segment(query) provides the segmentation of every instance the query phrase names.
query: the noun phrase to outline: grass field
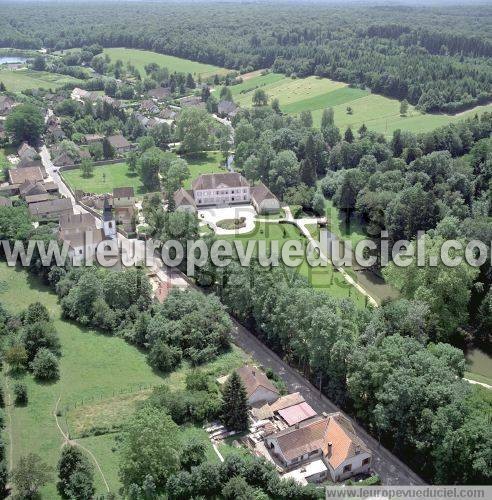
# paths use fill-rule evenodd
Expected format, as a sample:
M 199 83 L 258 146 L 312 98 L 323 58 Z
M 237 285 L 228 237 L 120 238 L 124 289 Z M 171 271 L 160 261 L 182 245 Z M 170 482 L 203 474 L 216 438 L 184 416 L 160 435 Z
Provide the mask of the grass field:
M 244 107 L 252 107 L 252 98 L 255 88 L 260 87 L 264 89 L 269 96 L 270 102 L 274 98 L 278 98 L 282 112 L 296 114 L 306 110 L 312 111 L 314 126 L 320 126 L 322 110 L 328 107 L 333 107 L 335 114 L 335 123 L 342 131 L 350 126 L 355 132 L 364 122 L 369 129 L 391 136 L 394 130 L 399 128 L 418 133 L 432 130 L 436 128 L 465 118 L 484 111 L 492 111 L 492 104 L 477 107 L 466 112 L 455 115 L 439 114 L 423 114 L 411 106 L 406 116 L 400 116 L 400 101 L 372 93 L 368 91 L 356 88 L 350 88 L 347 84 L 313 76 L 302 79 L 293 79 L 277 74 L 272 73 L 253 77 L 242 84 L 230 87 L 236 102 Z M 347 107 L 353 108 L 351 115 L 347 111 Z
M 310 267 L 306 259 L 303 262 L 295 271 L 305 277 L 312 286 L 338 298 L 352 298 L 359 307 L 365 307 L 365 299 L 355 288 L 348 284 L 342 276 L 338 274 L 330 264 L 325 267 Z M 307 241 L 293 224 L 283 224 L 264 222 L 257 222 L 253 231 L 249 233 L 231 236 L 221 236 L 221 238 L 245 242 L 249 240 L 258 241 L 264 240 L 266 243 L 267 253 L 271 248 L 271 243 L 278 240 L 278 248 L 280 252 L 285 242 L 293 240 L 300 240 L 305 248 Z
M 113 188 L 120 187 L 133 187 L 137 195 L 143 195 L 145 190 L 139 176 L 128 172 L 128 168 L 125 162 L 95 167 L 92 177 L 87 178 L 83 177 L 80 169 L 69 170 L 62 172 L 62 176 L 72 189 L 78 189 L 91 193 L 100 194 L 112 192 Z
M 222 153 L 214 151 L 210 151 L 198 156 L 182 156 L 188 162 L 190 173 L 190 177 L 184 181 L 184 189 L 191 189 L 191 183 L 198 177 L 203 174 L 225 172 L 227 171 L 223 165 Z
M 0 82 L 3 82 L 6 87 L 7 91 L 14 92 L 19 92 L 28 89 L 40 88 L 49 89 L 55 89 L 67 83 L 80 83 L 82 80 L 66 75 L 62 75 L 48 72 L 37 71 L 26 69 L 16 70 L 12 71 L 8 69 L 0 69 Z
M 92 177 L 87 178 L 83 177 L 81 169 L 68 170 L 60 173 L 73 190 L 78 189 L 91 193 L 100 194 L 112 192 L 113 188 L 118 187 L 133 187 L 137 196 L 145 194 L 145 189 L 138 175 L 128 172 L 128 168 L 125 162 L 95 167 Z M 207 173 L 226 172 L 225 168 L 221 166 L 223 162 L 221 153 L 211 151 L 198 156 L 184 156 L 189 165 L 190 177 L 184 181 L 184 185 L 185 189 L 190 189 L 192 181 L 200 175 Z
M 160 67 L 165 66 L 172 72 L 192 73 L 193 75 L 205 77 L 216 74 L 226 74 L 229 70 L 215 66 L 197 62 L 168 55 L 160 54 L 154 52 L 136 49 L 120 48 L 108 48 L 104 50 L 104 54 L 108 54 L 113 62 L 119 59 L 125 64 L 129 62 L 137 68 L 143 78 L 146 75 L 144 66 L 152 62 L 157 63 Z
M 37 384 L 29 374 L 19 376 L 28 387 L 29 404 L 24 407 L 11 407 L 13 424 L 12 433 L 12 452 L 14 465 L 21 456 L 31 452 L 39 454 L 49 465 L 56 467 L 63 439 L 55 423 L 54 412 L 56 402 L 60 397 L 61 425 L 74 433 L 71 427 L 73 422 L 71 411 L 76 407 L 79 417 L 84 415 L 83 408 L 93 418 L 96 412 L 93 406 L 107 400 L 106 409 L 118 394 L 138 392 L 140 387 L 148 387 L 165 383 L 176 389 L 183 386 L 188 367 L 184 365 L 177 371 L 163 377 L 150 368 L 144 354 L 121 339 L 102 334 L 61 319 L 56 295 L 31 275 L 19 268 L 10 268 L 4 263 L 0 263 L 0 302 L 13 312 L 18 312 L 34 301 L 40 301 L 45 304 L 53 318 L 61 341 L 60 378 L 55 384 Z M 117 477 L 118 459 L 116 450 L 115 434 L 85 437 L 79 441 L 95 454 L 108 481 L 116 492 L 119 486 Z M 206 367 L 214 374 L 223 374 L 243 363 L 244 357 L 242 351 L 235 349 Z M 54 480 L 42 489 L 42 498 L 58 498 Z M 96 472 L 95 477 L 98 495 L 104 493 L 104 486 L 100 474 Z M 115 412 L 101 413 L 101 419 L 97 424 L 104 424 L 114 417 Z M 11 390 L 14 381 L 7 376 L 8 383 Z M 120 404 L 117 409 L 121 410 L 125 407 Z M 212 450 L 206 452 L 211 456 Z

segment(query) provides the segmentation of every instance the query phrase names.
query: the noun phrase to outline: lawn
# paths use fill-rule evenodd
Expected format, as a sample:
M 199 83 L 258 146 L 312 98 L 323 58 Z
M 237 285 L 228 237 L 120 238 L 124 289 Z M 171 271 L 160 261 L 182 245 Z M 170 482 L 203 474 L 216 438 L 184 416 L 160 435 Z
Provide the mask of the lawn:
M 172 72 L 191 73 L 196 76 L 200 75 L 204 77 L 216 74 L 225 74 L 229 71 L 224 68 L 176 57 L 143 50 L 123 48 L 108 48 L 104 50 L 104 54 L 108 54 L 113 62 L 121 59 L 125 65 L 128 61 L 137 68 L 143 78 L 146 75 L 144 67 L 150 63 L 157 63 L 160 67 L 165 66 Z
M 333 107 L 335 114 L 335 124 L 343 131 L 350 126 L 355 132 L 364 122 L 369 129 L 391 136 L 394 130 L 401 128 L 415 133 L 429 131 L 439 127 L 485 111 L 492 111 L 492 104 L 477 107 L 465 112 L 456 115 L 440 114 L 423 114 L 410 105 L 407 116 L 400 116 L 400 102 L 365 90 L 350 87 L 346 84 L 328 79 L 311 76 L 303 79 L 293 79 L 274 73 L 261 76 L 256 76 L 239 85 L 230 87 L 235 100 L 240 106 L 251 107 L 252 103 L 253 89 L 261 86 L 269 96 L 269 103 L 274 97 L 278 99 L 282 111 L 293 115 L 306 110 L 312 111 L 314 125 L 319 127 L 323 110 L 328 107 Z M 347 113 L 347 107 L 352 108 L 351 114 Z
M 207 152 L 197 156 L 182 156 L 188 162 L 190 173 L 190 177 L 184 181 L 184 189 L 191 189 L 191 185 L 194 180 L 202 174 L 217 173 L 222 173 L 227 171 L 223 165 L 224 164 L 221 152 L 211 151 L 212 152 Z
M 335 271 L 331 263 L 324 267 L 311 267 L 305 259 L 301 265 L 295 271 L 305 277 L 312 286 L 321 290 L 337 298 L 352 298 L 359 307 L 365 307 L 365 299 L 353 286 L 349 285 L 339 273 Z M 300 240 L 305 248 L 307 241 L 300 233 L 296 226 L 292 224 L 284 224 L 264 222 L 257 222 L 253 231 L 245 234 L 229 236 L 220 236 L 224 239 L 240 241 L 246 244 L 247 240 L 257 241 L 266 240 L 267 253 L 270 254 L 272 241 L 278 241 L 278 252 L 280 253 L 283 246 L 287 241 Z M 254 255 L 257 255 L 257 248 L 255 248 Z
M 7 91 L 14 92 L 20 92 L 27 89 L 41 88 L 48 89 L 55 89 L 67 83 L 79 83 L 83 81 L 70 76 L 47 72 L 30 70 L 30 69 L 13 70 L 5 69 L 0 69 L 0 81 L 5 84 Z
M 31 275 L 19 268 L 10 268 L 4 263 L 0 263 L 0 301 L 13 312 L 18 312 L 34 301 L 41 301 L 50 311 L 61 341 L 60 378 L 55 384 L 37 384 L 29 374 L 18 377 L 28 385 L 29 404 L 24 407 L 12 407 L 13 434 L 12 445 L 14 465 L 21 456 L 31 452 L 38 453 L 51 467 L 56 467 L 63 439 L 55 423 L 54 410 L 59 397 L 61 413 L 60 422 L 64 429 L 71 426 L 71 414 L 66 410 L 86 406 L 88 412 L 94 413 L 94 404 L 106 400 L 113 401 L 116 395 L 140 391 L 145 388 L 166 383 L 178 388 L 183 383 L 188 369 L 186 365 L 176 372 L 163 377 L 151 369 L 144 354 L 121 339 L 109 336 L 61 319 L 56 295 Z M 114 433 L 81 439 L 81 443 L 95 454 L 108 481 L 115 490 L 119 487 L 117 477 L 117 454 L 112 451 L 115 446 Z M 223 374 L 243 363 L 244 355 L 237 348 L 208 366 L 212 374 Z M 58 498 L 54 480 L 42 489 L 42 498 Z M 97 494 L 104 492 L 101 476 L 96 472 Z M 11 390 L 14 381 L 7 376 L 8 383 Z
M 130 173 L 125 162 L 94 167 L 93 175 L 88 178 L 83 177 L 80 169 L 69 170 L 61 172 L 63 177 L 72 189 L 77 189 L 96 194 L 102 194 L 112 192 L 113 188 L 122 187 L 133 187 L 137 195 L 141 195 L 145 193 L 143 185 L 138 175 Z

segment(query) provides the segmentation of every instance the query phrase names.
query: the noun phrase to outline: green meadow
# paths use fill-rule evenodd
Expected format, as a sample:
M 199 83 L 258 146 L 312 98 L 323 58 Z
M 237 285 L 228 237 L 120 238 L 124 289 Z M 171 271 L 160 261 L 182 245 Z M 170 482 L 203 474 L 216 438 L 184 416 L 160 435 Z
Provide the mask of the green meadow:
M 82 190 L 87 193 L 102 194 L 112 192 L 113 188 L 122 187 L 133 187 L 137 195 L 145 193 L 144 188 L 139 176 L 128 171 L 128 165 L 124 162 L 94 167 L 93 174 L 89 177 L 83 177 L 81 169 L 68 170 L 61 172 L 63 177 L 68 185 L 75 190 Z
M 190 177 L 184 181 L 183 186 L 186 189 L 191 189 L 192 182 L 198 177 L 203 174 L 217 173 L 226 172 L 221 152 L 213 151 L 205 152 L 199 155 L 190 156 L 188 155 L 182 156 L 188 162 L 190 173 Z
M 30 374 L 10 375 L 4 369 L 4 382 L 6 393 L 11 395 L 13 385 L 17 380 L 27 384 L 29 402 L 25 407 L 8 406 L 12 419 L 12 428 L 7 415 L 4 437 L 9 446 L 7 457 L 11 456 L 15 465 L 20 457 L 31 452 L 39 454 L 46 463 L 55 469 L 64 440 L 55 422 L 55 409 L 59 400 L 59 423 L 63 430 L 94 454 L 112 491 L 116 493 L 120 486 L 118 478 L 119 448 L 117 432 L 80 438 L 78 425 L 86 425 L 86 430 L 92 426 L 117 428 L 135 408 L 137 403 L 155 386 L 165 384 L 174 389 L 184 388 L 186 374 L 190 368 L 186 363 L 173 373 L 162 376 L 147 364 L 145 353 L 122 340 L 62 319 L 56 295 L 26 271 L 0 263 L 0 302 L 11 311 L 17 313 L 33 302 L 40 301 L 49 309 L 60 338 L 62 354 L 60 361 L 60 379 L 54 383 L 42 384 L 36 382 Z M 215 376 L 222 375 L 243 364 L 247 356 L 236 347 L 203 368 Z M 182 425 L 181 432 L 184 439 L 193 434 L 207 443 L 207 457 L 214 459 L 214 452 L 203 429 Z M 56 476 L 41 490 L 42 498 L 59 498 L 56 488 Z M 95 479 L 97 494 L 102 495 L 106 490 L 101 474 L 96 468 Z
M 160 67 L 164 66 L 173 72 L 192 73 L 193 75 L 205 77 L 216 74 L 224 74 L 228 72 L 227 69 L 218 67 L 213 65 L 205 64 L 181 58 L 143 50 L 124 48 L 106 48 L 103 53 L 110 55 L 111 61 L 121 60 L 125 65 L 128 61 L 135 66 L 139 71 L 143 78 L 145 74 L 145 65 L 152 63 L 157 63 Z
M 137 196 L 141 196 L 146 192 L 138 174 L 134 174 L 128 171 L 128 165 L 124 162 L 112 164 L 96 166 L 91 177 L 83 177 L 81 169 L 68 170 L 61 172 L 64 179 L 69 186 L 74 190 L 78 189 L 87 192 L 98 194 L 110 193 L 115 187 L 133 187 Z M 222 153 L 215 151 L 211 151 L 196 155 L 190 156 L 188 155 L 184 156 L 189 165 L 190 177 L 184 181 L 184 189 L 191 189 L 191 184 L 198 176 L 208 173 L 217 173 L 226 171 L 223 165 Z
M 7 90 L 11 92 L 20 92 L 27 89 L 34 89 L 38 88 L 49 89 L 55 89 L 67 83 L 79 83 L 83 81 L 70 76 L 41 71 L 36 71 L 28 69 L 12 70 L 4 68 L 0 68 L 0 82 L 3 82 Z
M 320 126 L 323 109 L 333 107 L 335 115 L 335 123 L 342 131 L 349 127 L 356 131 L 363 123 L 370 129 L 389 136 L 398 128 L 417 133 L 429 131 L 439 127 L 485 111 L 492 111 L 492 104 L 477 107 L 465 112 L 454 115 L 444 114 L 425 114 L 410 106 L 406 116 L 400 116 L 400 102 L 362 89 L 350 87 L 346 84 L 325 78 L 311 77 L 295 79 L 274 73 L 255 76 L 238 85 L 230 87 L 235 101 L 243 107 L 251 107 L 255 88 L 262 88 L 268 94 L 270 103 L 274 98 L 279 100 L 281 110 L 286 113 L 297 114 L 303 111 L 312 111 L 314 126 Z

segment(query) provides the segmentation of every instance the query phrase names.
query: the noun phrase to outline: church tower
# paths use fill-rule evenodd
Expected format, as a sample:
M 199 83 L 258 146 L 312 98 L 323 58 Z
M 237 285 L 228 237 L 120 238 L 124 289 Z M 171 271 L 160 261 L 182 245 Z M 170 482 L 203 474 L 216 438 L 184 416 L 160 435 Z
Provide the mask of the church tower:
M 102 220 L 103 218 L 103 228 L 106 239 L 116 239 L 117 232 L 116 227 L 116 222 L 113 215 L 113 211 L 111 205 L 109 204 L 109 200 L 107 195 L 104 200 L 103 215 Z

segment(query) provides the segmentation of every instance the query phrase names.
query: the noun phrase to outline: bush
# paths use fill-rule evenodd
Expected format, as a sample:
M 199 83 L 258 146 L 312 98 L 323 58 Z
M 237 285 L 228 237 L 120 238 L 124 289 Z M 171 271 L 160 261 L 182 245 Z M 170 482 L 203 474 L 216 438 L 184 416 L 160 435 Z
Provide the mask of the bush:
M 194 369 L 188 372 L 186 376 L 186 389 L 190 391 L 202 391 L 213 392 L 215 388 L 212 380 L 210 376 L 202 370 Z
M 180 349 L 176 347 L 172 347 L 162 340 L 158 340 L 152 347 L 148 355 L 149 364 L 154 368 L 163 372 L 170 372 L 180 364 L 182 356 L 182 353 Z
M 8 484 L 8 471 L 6 461 L 2 459 L 2 461 L 0 461 L 0 495 L 3 499 L 5 497 L 7 482 Z
M 58 378 L 59 374 L 58 360 L 52 352 L 45 348 L 39 350 L 31 364 L 31 368 L 35 377 L 40 380 L 55 380 Z
M 15 398 L 15 404 L 20 405 L 24 405 L 28 403 L 28 396 L 27 387 L 25 384 L 21 383 L 16 383 L 14 386 L 14 390 L 13 390 Z
M 296 218 L 296 219 L 301 217 L 303 212 L 302 207 L 303 206 L 298 205 L 294 205 L 290 207 L 293 217 Z
M 198 466 L 205 461 L 206 457 L 206 448 L 205 443 L 201 441 L 196 438 L 192 438 L 185 442 L 182 450 L 180 459 L 181 461 L 181 467 L 186 470 L 190 471 L 192 467 Z
M 193 422 L 197 424 L 216 419 L 220 415 L 221 407 L 221 400 L 218 394 L 204 391 L 171 391 L 165 386 L 160 386 L 155 388 L 147 403 L 158 408 L 167 410 L 173 420 L 179 425 L 188 422 Z

